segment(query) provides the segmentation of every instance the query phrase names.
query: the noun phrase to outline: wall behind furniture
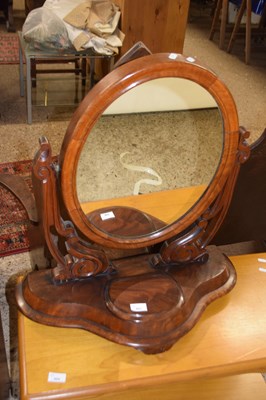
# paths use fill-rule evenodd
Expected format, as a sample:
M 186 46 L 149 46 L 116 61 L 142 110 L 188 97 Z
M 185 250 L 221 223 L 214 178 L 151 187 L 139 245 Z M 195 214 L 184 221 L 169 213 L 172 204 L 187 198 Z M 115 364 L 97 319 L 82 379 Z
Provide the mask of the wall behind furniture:
M 203 88 L 199 85 L 191 81 L 185 79 L 171 78 L 163 78 L 162 80 L 156 79 L 145 83 L 125 93 L 111 104 L 104 113 L 109 114 L 134 113 L 147 112 L 180 110 L 199 109 L 203 109 L 217 107 L 216 103 L 210 94 Z

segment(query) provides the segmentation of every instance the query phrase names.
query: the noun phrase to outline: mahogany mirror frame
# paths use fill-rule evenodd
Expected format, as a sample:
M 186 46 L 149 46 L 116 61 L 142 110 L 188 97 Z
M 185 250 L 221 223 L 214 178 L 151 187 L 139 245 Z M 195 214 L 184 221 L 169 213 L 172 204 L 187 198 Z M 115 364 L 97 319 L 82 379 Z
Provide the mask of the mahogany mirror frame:
M 167 54 L 163 53 L 146 56 L 130 62 L 114 70 L 105 77 L 91 90 L 75 113 L 67 129 L 60 154 L 61 187 L 64 204 L 74 224 L 84 235 L 93 241 L 107 247 L 118 248 L 140 248 L 161 242 L 179 234 L 196 221 L 208 208 L 217 197 L 234 169 L 239 145 L 239 122 L 235 103 L 230 92 L 223 83 L 214 73 L 200 65 L 192 58 L 177 54 Z M 206 89 L 212 96 L 220 110 L 223 120 L 224 130 L 223 134 L 224 142 L 220 163 L 215 175 L 205 192 L 192 208 L 185 215 L 169 225 L 150 234 L 132 238 L 110 235 L 89 222 L 81 207 L 77 194 L 77 171 L 80 155 L 87 138 L 97 121 L 108 106 L 126 92 L 135 87 L 151 80 L 165 77 L 174 77 L 183 78 L 194 82 Z
M 59 169 L 52 156 L 51 148 L 46 138 L 40 140 L 41 145 L 33 163 L 33 184 L 46 247 L 55 262 L 54 267 L 30 272 L 16 287 L 16 298 L 19 309 L 28 317 L 38 322 L 54 326 L 82 328 L 120 344 L 131 346 L 148 354 L 163 352 L 171 348 L 177 340 L 193 328 L 209 303 L 231 291 L 236 282 L 236 273 L 231 261 L 214 246 L 207 246 L 222 223 L 228 209 L 241 164 L 248 158 L 250 150 L 245 140 L 249 133 L 239 127 L 235 103 L 228 89 L 213 72 L 196 63 L 194 59 L 176 54 L 154 54 L 137 59 L 115 69 L 100 81 L 87 95 L 74 114 L 67 129 L 59 158 Z M 109 234 L 89 222 L 78 199 L 76 183 L 79 158 L 88 136 L 101 115 L 110 104 L 129 90 L 151 80 L 166 77 L 184 78 L 196 83 L 207 90 L 216 102 L 223 119 L 223 149 L 219 165 L 212 180 L 203 194 L 184 215 L 172 223 L 155 230 L 148 234 L 130 237 Z

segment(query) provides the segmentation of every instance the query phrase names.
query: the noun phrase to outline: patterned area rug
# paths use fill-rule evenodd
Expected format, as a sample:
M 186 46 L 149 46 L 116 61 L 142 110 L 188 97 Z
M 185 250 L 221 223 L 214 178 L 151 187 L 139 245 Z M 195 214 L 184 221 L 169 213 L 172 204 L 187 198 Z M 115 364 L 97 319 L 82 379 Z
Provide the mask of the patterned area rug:
M 0 34 L 0 64 L 18 64 L 19 62 L 19 43 L 17 34 L 12 33 L 14 34 Z
M 0 257 L 24 252 L 29 250 L 29 240 L 27 234 L 29 223 L 27 213 L 21 202 L 10 191 L 0 184 Z M 22 162 L 4 163 L 0 164 L 0 174 L 9 174 L 22 176 L 31 190 L 31 176 L 32 160 L 20 161 Z

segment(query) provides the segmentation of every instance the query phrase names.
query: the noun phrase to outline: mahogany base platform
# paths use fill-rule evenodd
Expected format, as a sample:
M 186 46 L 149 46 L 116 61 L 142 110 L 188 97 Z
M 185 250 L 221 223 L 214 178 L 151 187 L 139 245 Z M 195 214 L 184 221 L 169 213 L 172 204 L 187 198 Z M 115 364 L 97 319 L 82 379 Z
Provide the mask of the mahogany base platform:
M 131 346 L 148 354 L 159 353 L 169 349 L 176 341 L 190 330 L 196 323 L 208 304 L 230 291 L 236 283 L 236 273 L 231 261 L 214 246 L 210 246 L 209 251 L 209 260 L 205 263 L 195 263 L 179 266 L 173 265 L 158 269 L 151 266 L 149 259 L 150 255 L 144 255 L 115 261 L 113 273 L 91 278 L 57 285 L 53 282 L 51 270 L 35 271 L 26 276 L 24 280 L 18 284 L 16 296 L 19 307 L 24 314 L 35 321 L 52 326 L 82 328 L 115 342 L 125 345 Z

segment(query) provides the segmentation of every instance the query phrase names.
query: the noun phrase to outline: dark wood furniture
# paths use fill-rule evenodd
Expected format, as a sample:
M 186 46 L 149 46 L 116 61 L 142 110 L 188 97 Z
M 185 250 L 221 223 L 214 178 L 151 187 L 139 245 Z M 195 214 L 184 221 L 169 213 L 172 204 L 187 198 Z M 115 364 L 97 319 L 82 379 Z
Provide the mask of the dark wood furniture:
M 115 342 L 135 347 L 146 353 L 158 353 L 168 349 L 194 326 L 208 304 L 232 289 L 236 281 L 235 270 L 230 261 L 215 248 L 207 246 L 221 225 L 229 206 L 233 190 L 241 164 L 248 158 L 249 148 L 246 143 L 247 131 L 239 128 L 236 108 L 230 93 L 214 73 L 198 65 L 194 59 L 172 54 L 149 55 L 132 61 L 117 68 L 100 81 L 89 93 L 72 118 L 65 136 L 59 158 L 59 168 L 53 162 L 50 145 L 46 138 L 41 138 L 40 149 L 35 158 L 33 169 L 33 182 L 36 200 L 46 245 L 55 264 L 55 268 L 32 272 L 17 287 L 17 302 L 21 311 L 34 320 L 50 325 L 84 328 Z M 96 206 L 85 212 L 80 201 L 77 186 L 78 167 L 83 149 L 93 128 L 102 115 L 115 100 L 151 83 L 170 84 L 171 90 L 178 81 L 205 91 L 211 100 L 212 108 L 221 110 L 222 122 L 217 141 L 222 143 L 215 167 L 206 184 L 200 184 L 201 191 L 181 213 L 172 215 L 170 219 L 162 219 L 160 214 L 144 211 L 141 204 L 161 203 L 162 192 L 133 197 L 136 206 L 132 206 L 131 196 L 104 202 L 88 202 L 89 206 Z M 168 198 L 180 198 L 181 188 L 174 186 Z M 184 191 L 191 196 L 191 188 Z M 150 174 L 158 176 L 153 170 L 149 170 Z
M 239 174 L 228 212 L 219 230 L 212 240 L 212 244 L 221 245 L 225 245 L 233 243 L 253 241 L 260 243 L 265 242 L 266 234 L 266 215 L 265 211 L 266 197 L 266 182 L 265 178 L 266 170 L 266 128 L 261 136 L 251 146 L 251 151 L 249 159 L 242 165 Z
M 0 8 L 4 15 L 6 26 L 8 32 L 13 32 L 15 31 L 13 15 L 13 0 L 2 0 L 1 3 Z
M 25 11 L 27 16 L 29 12 L 37 8 L 42 7 L 45 1 L 46 0 L 25 0 Z

